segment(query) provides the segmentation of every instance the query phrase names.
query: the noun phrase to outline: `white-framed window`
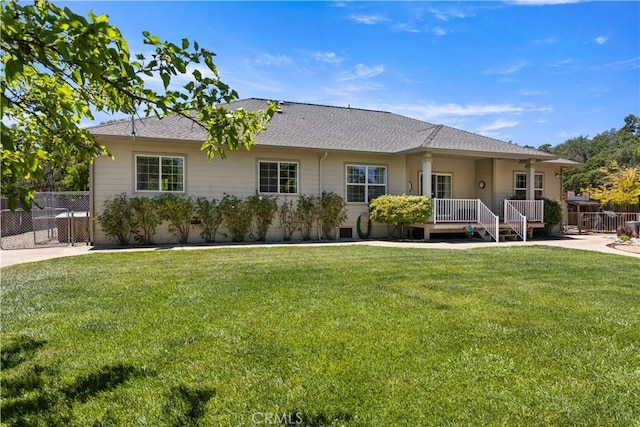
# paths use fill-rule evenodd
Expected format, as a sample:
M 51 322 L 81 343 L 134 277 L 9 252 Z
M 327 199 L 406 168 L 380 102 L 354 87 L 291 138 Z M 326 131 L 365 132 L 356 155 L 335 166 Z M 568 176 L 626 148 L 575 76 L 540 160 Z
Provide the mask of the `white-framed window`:
M 258 169 L 259 193 L 276 194 L 298 194 L 298 172 L 299 166 L 297 162 L 277 161 L 259 161 Z
M 526 197 L 527 193 L 527 173 L 521 172 L 515 172 L 514 177 L 514 195 L 521 197 Z M 543 197 L 544 191 L 544 174 L 540 173 L 536 173 L 534 177 L 534 193 L 536 198 L 540 198 Z
M 362 202 L 363 203 L 368 203 L 376 197 L 387 193 L 387 168 L 384 166 L 360 165 L 346 165 L 347 202 L 354 203 Z
M 435 198 L 445 198 L 449 199 L 452 198 L 452 174 L 448 173 L 434 173 L 431 177 L 431 182 L 432 194 L 427 196 Z M 421 171 L 419 174 L 419 192 L 422 196 L 423 192 L 423 184 L 422 182 L 423 174 Z
M 135 187 L 136 191 L 147 192 L 184 192 L 185 188 L 185 158 L 181 156 L 155 155 L 148 155 L 135 155 Z

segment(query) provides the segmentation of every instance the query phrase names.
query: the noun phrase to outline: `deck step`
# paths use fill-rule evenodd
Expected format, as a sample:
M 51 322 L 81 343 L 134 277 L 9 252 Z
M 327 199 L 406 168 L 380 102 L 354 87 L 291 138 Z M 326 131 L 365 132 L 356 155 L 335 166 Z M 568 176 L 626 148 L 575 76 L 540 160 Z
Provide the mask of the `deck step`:
M 503 233 L 499 234 L 499 240 L 502 241 L 508 241 L 506 240 L 512 241 L 516 241 L 520 239 L 520 238 L 517 234 L 513 233 Z

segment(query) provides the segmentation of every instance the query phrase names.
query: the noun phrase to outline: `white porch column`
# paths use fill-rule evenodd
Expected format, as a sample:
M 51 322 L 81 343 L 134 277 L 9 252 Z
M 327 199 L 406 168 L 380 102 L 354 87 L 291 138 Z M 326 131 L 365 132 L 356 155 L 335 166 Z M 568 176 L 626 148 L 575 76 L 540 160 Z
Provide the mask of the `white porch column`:
M 535 200 L 535 167 L 534 162 L 531 160 L 526 163 L 527 179 L 526 200 Z
M 431 153 L 424 153 L 422 157 L 422 187 L 423 193 L 422 195 L 426 196 L 431 197 L 432 193 L 431 179 L 432 171 L 432 157 Z

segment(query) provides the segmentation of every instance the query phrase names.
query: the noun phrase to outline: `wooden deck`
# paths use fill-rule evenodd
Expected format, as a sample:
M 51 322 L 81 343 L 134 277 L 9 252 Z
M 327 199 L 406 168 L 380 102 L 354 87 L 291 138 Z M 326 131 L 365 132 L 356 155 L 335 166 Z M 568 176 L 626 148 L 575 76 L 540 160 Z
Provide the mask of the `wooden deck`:
M 431 235 L 431 234 L 444 233 L 459 233 L 463 234 L 469 225 L 474 227 L 476 233 L 486 240 L 491 241 L 492 239 L 481 225 L 477 223 L 463 222 L 451 222 L 449 223 L 443 222 L 438 223 L 410 224 L 409 227 L 415 229 L 423 229 L 424 240 L 429 240 Z M 506 222 L 499 222 L 499 241 L 512 240 L 517 240 L 520 238 Z M 531 236 L 533 229 L 542 228 L 546 225 L 541 222 L 530 222 L 526 225 L 529 230 L 529 238 Z

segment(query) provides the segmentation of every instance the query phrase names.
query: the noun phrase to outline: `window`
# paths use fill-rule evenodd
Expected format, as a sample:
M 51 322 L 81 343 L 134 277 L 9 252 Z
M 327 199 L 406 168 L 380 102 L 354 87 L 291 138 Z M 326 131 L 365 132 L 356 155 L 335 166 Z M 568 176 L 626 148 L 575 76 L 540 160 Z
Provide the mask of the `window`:
M 136 191 L 149 191 L 184 192 L 184 157 L 170 156 L 135 155 L 136 169 Z
M 448 174 L 432 174 L 431 181 L 432 179 L 432 192 L 434 198 L 452 198 L 452 175 Z
M 435 198 L 452 198 L 452 174 L 436 174 L 431 175 L 431 182 L 432 194 L 427 196 Z M 422 179 L 423 175 L 421 171 L 419 174 L 419 190 L 420 194 L 423 194 L 422 183 Z
M 289 194 L 298 194 L 298 163 L 292 162 L 281 162 L 259 161 L 259 193 Z
M 351 165 L 347 165 L 346 169 L 347 197 L 347 202 L 361 202 L 368 203 L 377 196 L 386 194 L 387 190 L 387 168 L 383 166 Z
M 514 180 L 514 195 L 520 197 L 526 197 L 527 193 L 527 173 L 516 172 Z M 541 173 L 536 173 L 534 179 L 534 187 L 535 197 L 539 198 L 543 197 L 544 189 L 544 175 Z

